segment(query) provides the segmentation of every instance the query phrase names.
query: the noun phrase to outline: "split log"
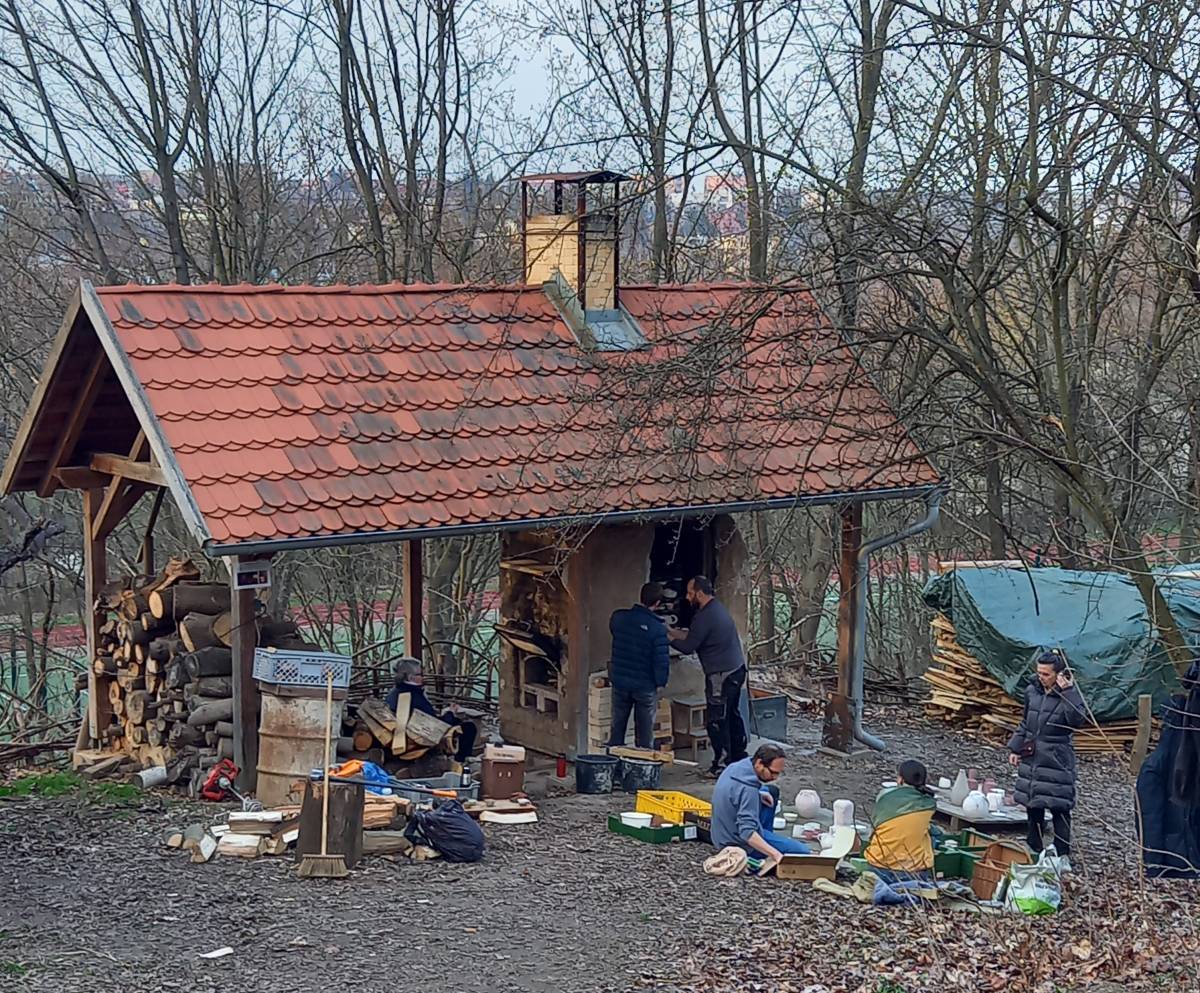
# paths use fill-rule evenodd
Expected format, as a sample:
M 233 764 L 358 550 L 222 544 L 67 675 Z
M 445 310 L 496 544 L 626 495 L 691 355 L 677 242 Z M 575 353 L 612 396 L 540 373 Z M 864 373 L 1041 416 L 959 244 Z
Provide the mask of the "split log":
M 148 646 L 148 657 L 159 663 L 166 662 L 183 650 L 182 642 L 178 637 L 171 635 L 153 639 Z
M 150 698 L 148 693 L 144 690 L 130 692 L 126 698 L 126 715 L 134 724 L 143 724 L 146 716 L 147 703 Z
M 155 636 L 143 626 L 139 617 L 138 621 L 123 623 L 121 635 L 123 641 L 134 646 L 146 646 Z
M 171 557 L 159 576 L 149 585 L 149 592 L 163 591 L 181 582 L 194 582 L 200 579 L 200 570 L 191 559 L 186 557 L 182 558 Z
M 182 832 L 181 841 L 179 847 L 185 850 L 190 850 L 196 847 L 207 833 L 205 826 L 199 823 L 188 825 Z
M 142 771 L 137 774 L 135 778 L 139 787 L 143 790 L 151 789 L 165 784 L 167 779 L 167 771 L 165 766 L 156 766 Z
M 412 842 L 408 840 L 403 831 L 379 830 L 372 830 L 363 832 L 362 852 L 364 856 L 379 856 L 393 854 L 408 854 L 413 847 Z
M 233 716 L 233 700 L 231 699 L 215 700 L 197 707 L 189 716 L 187 722 L 191 727 L 200 727 L 217 723 L 219 721 L 231 721 Z
M 96 779 L 115 772 L 126 757 L 123 755 L 114 755 L 79 770 L 79 774 L 86 779 Z
M 157 673 L 147 673 L 144 679 L 146 690 L 152 694 L 157 694 L 161 685 L 161 679 Z
M 98 656 L 93 663 L 93 670 L 99 675 L 115 676 L 117 669 L 116 662 L 111 655 L 106 656 Z
M 157 590 L 150 594 L 149 601 L 150 612 L 157 618 L 168 618 L 175 621 L 182 621 L 190 612 L 205 615 L 217 615 L 229 610 L 231 605 L 230 588 L 223 584 L 180 584 L 163 590 Z
M 139 676 L 133 675 L 127 667 L 123 669 L 119 669 L 116 678 L 116 682 L 119 687 L 127 693 L 135 690 L 144 689 L 144 680 Z
M 191 859 L 192 863 L 206 863 L 217 853 L 218 847 L 218 843 L 211 833 L 205 832 L 197 844 L 192 850 Z
M 142 726 L 127 723 L 126 728 L 126 737 L 133 745 L 142 745 L 147 744 L 145 730 Z
M 181 721 L 172 725 L 168 737 L 168 741 L 171 746 L 177 748 L 198 745 L 204 740 L 204 733 L 197 727 L 191 726 Z
M 222 645 L 213 631 L 213 627 L 216 617 L 199 613 L 189 613 L 179 622 L 179 633 L 184 645 L 189 652 L 195 652 L 202 648 L 215 647 Z
M 154 724 L 146 724 L 145 731 L 147 743 L 152 747 L 160 747 L 164 744 L 166 739 L 161 730 L 157 728 Z
M 231 831 L 224 834 L 218 843 L 217 850 L 220 854 L 248 858 L 256 858 L 263 853 L 265 839 L 259 835 L 235 833 Z
M 230 676 L 211 676 L 198 679 L 188 684 L 187 688 L 192 691 L 193 696 L 222 699 L 232 696 L 232 680 Z
M 144 676 L 144 668 L 140 662 L 135 659 L 129 662 L 125 667 L 128 678 L 136 679 Z
M 228 814 L 228 822 L 231 832 L 239 834 L 266 836 L 272 835 L 279 829 L 284 820 L 284 815 L 278 811 L 267 811 L 247 812 L 233 811 Z
M 354 750 L 360 752 L 364 752 L 373 747 L 375 740 L 369 728 L 365 722 L 360 722 L 355 728 L 352 739 Z
M 224 612 L 216 617 L 213 624 L 213 631 L 214 635 L 222 645 L 228 648 L 232 648 L 232 640 L 233 624 L 231 612 Z
M 169 690 L 182 690 L 191 680 L 191 676 L 188 670 L 183 656 L 178 656 L 166 664 L 163 680 L 164 686 Z
M 228 737 L 232 738 L 234 735 L 234 725 L 228 721 L 220 721 L 215 724 L 213 731 L 220 737 Z
M 220 738 L 217 747 L 217 755 L 218 759 L 228 759 L 232 760 L 234 757 L 234 743 L 232 738 Z
M 180 656 L 192 681 L 206 677 L 229 677 L 232 672 L 232 651 L 222 646 L 211 646 Z
M 102 640 L 113 640 L 117 637 L 118 621 L 115 619 L 109 619 L 100 626 L 98 634 Z
M 146 597 L 134 590 L 124 590 L 120 593 L 118 611 L 126 621 L 137 621 L 143 613 L 149 609 Z

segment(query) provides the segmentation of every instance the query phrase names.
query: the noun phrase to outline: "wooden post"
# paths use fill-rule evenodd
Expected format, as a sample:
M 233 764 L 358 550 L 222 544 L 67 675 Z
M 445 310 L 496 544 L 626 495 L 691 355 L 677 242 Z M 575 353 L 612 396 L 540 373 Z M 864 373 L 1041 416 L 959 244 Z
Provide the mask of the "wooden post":
M 111 721 L 112 713 L 106 680 L 101 680 L 95 671 L 94 663 L 97 656 L 101 618 L 95 608 L 101 587 L 107 582 L 106 548 L 104 536 L 94 537 L 94 524 L 104 500 L 104 491 L 100 489 L 87 489 L 83 494 L 84 592 L 84 608 L 82 620 L 86 637 L 88 674 L 88 722 L 90 737 L 96 741 Z
M 855 503 L 841 509 L 841 541 L 839 571 L 840 586 L 837 639 L 838 693 L 846 698 L 850 695 L 851 664 L 855 649 L 855 600 L 860 579 L 858 575 L 858 554 L 861 546 L 863 512 L 861 503 Z
M 422 541 L 417 539 L 406 541 L 403 551 L 403 594 L 405 650 L 409 656 L 418 659 L 423 659 L 423 588 Z
M 256 788 L 258 749 L 258 726 L 260 694 L 253 676 L 253 660 L 257 637 L 254 614 L 255 593 L 253 589 L 236 589 L 237 557 L 231 561 L 230 577 L 231 591 L 231 639 L 234 741 L 234 762 L 239 770 L 237 785 L 241 790 L 252 791 Z
M 1152 696 L 1148 694 L 1140 694 L 1138 700 L 1138 726 L 1131 753 L 1130 765 L 1132 773 L 1136 777 L 1147 755 L 1151 731 L 1152 707 Z

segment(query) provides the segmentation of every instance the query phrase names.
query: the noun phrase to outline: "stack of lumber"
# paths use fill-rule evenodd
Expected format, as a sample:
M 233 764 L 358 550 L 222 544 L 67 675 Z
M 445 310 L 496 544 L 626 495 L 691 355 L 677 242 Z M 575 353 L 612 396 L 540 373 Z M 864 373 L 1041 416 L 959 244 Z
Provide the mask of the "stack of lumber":
M 1021 722 L 1023 705 L 1008 695 L 978 660 L 959 644 L 954 624 L 940 613 L 931 622 L 933 638 L 932 664 L 922 677 L 931 687 L 931 694 L 926 706 L 927 715 L 990 738 L 1008 737 Z M 1120 754 L 1131 748 L 1137 732 L 1137 720 L 1087 726 L 1075 733 L 1076 752 L 1087 755 Z
M 231 594 L 227 583 L 202 582 L 196 565 L 187 558 L 171 560 L 158 576 L 130 578 L 103 590 L 94 608 L 103 616 L 93 665 L 96 689 L 108 702 L 112 720 L 101 731 L 100 752 L 125 754 L 147 768 L 166 767 L 179 772 L 168 781 L 175 782 L 185 771 L 209 768 L 222 758 L 233 758 L 232 650 Z M 257 643 L 282 648 L 316 648 L 300 640 L 295 624 L 264 619 L 257 622 Z

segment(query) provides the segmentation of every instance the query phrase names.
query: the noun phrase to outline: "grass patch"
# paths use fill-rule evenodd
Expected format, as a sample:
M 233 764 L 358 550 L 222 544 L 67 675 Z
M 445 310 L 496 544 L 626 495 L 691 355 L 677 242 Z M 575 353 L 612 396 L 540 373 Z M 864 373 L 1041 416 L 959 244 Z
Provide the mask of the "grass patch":
M 91 783 L 84 780 L 74 772 L 60 771 L 22 777 L 0 787 L 0 797 L 36 797 L 50 799 L 76 794 L 82 799 L 90 802 L 114 806 L 130 806 L 140 801 L 141 792 L 136 785 L 110 782 Z
M 879 982 L 875 989 L 875 993 L 907 993 L 906 988 L 901 984 L 893 980 L 885 979 Z
M 27 972 L 27 968 L 19 963 L 11 961 L 4 961 L 0 963 L 0 975 L 4 975 L 16 977 L 24 976 Z

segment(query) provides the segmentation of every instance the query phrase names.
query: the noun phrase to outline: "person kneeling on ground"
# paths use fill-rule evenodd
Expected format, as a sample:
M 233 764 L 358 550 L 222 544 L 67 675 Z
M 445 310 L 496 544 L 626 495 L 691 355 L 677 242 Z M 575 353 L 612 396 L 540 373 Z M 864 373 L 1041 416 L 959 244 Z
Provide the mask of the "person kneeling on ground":
M 449 725 L 460 728 L 459 741 L 455 759 L 461 766 L 472 753 L 477 735 L 477 726 L 472 722 L 464 719 L 458 714 L 458 704 L 452 704 L 450 709 L 438 715 L 423 689 L 423 664 L 415 658 L 402 658 L 397 662 L 395 670 L 395 684 L 385 701 L 390 712 L 395 713 L 401 693 L 411 694 L 411 711 L 420 711 Z
M 919 761 L 907 760 L 898 767 L 900 785 L 883 791 L 877 798 L 872 820 L 873 833 L 864 853 L 865 860 L 884 883 L 933 880 L 934 856 L 930 827 L 937 803 L 927 784 L 927 768 Z
M 775 811 L 780 793 L 774 782 L 784 773 L 785 753 L 778 745 L 764 744 L 750 757 L 731 764 L 721 773 L 714 791 L 712 804 L 711 839 L 715 848 L 739 847 L 765 860 L 761 872 L 767 872 L 786 854 L 806 854 L 811 850 L 802 842 L 775 834 L 772 829 Z

